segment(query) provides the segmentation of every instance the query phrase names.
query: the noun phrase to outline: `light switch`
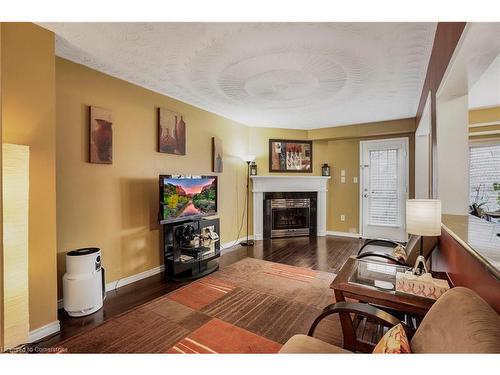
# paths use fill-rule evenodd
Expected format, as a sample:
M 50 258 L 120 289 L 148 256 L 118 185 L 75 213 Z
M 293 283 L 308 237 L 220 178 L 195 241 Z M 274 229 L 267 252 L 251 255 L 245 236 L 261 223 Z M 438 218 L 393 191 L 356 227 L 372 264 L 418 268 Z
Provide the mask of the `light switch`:
M 346 180 L 345 176 L 342 176 L 341 179 L 342 180 L 339 182 L 344 183 L 346 182 Z
M 353 177 L 353 183 L 357 184 L 358 182 L 358 177 Z
M 345 215 L 341 214 L 343 215 L 340 215 L 340 220 L 341 222 L 345 222 Z
M 344 177 L 345 177 L 346 174 L 345 169 L 341 169 L 341 176 Z

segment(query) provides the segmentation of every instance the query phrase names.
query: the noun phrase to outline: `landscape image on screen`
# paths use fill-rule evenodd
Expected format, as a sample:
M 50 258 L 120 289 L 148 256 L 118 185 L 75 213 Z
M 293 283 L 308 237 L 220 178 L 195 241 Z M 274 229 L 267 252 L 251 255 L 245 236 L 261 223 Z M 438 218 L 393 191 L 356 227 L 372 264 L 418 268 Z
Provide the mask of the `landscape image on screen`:
M 209 178 L 164 178 L 163 183 L 163 200 L 164 206 L 163 219 L 168 220 L 199 215 L 216 214 L 216 208 L 217 190 L 215 177 Z

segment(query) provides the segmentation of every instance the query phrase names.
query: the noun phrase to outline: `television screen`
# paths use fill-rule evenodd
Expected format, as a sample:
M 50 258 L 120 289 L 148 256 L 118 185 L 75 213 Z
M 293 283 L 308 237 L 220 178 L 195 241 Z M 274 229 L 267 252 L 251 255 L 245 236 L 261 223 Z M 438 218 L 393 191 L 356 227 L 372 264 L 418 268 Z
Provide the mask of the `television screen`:
M 161 221 L 166 222 L 171 222 L 190 219 L 190 218 L 217 214 L 217 176 L 196 176 L 174 175 L 161 175 L 160 180 Z

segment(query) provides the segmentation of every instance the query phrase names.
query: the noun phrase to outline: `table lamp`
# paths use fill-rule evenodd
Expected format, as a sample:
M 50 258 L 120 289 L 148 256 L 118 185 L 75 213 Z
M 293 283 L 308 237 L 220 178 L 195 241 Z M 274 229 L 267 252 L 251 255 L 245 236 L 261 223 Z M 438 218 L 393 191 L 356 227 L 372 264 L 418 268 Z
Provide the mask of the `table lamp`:
M 406 201 L 406 231 L 410 234 L 422 236 L 420 240 L 420 251 L 413 269 L 413 274 L 420 275 L 427 272 L 426 261 L 423 252 L 423 236 L 439 236 L 441 233 L 441 200 L 421 199 L 411 199 Z

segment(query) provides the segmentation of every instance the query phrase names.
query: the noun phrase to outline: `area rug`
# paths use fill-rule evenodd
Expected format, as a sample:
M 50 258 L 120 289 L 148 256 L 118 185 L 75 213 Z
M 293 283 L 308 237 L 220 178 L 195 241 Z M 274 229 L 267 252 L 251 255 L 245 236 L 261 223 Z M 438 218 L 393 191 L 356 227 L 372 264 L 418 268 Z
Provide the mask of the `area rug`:
M 289 338 L 296 334 L 305 334 L 324 306 L 334 302 L 333 292 L 329 287 L 334 278 L 333 274 L 250 258 L 245 258 L 212 274 L 114 318 L 93 329 L 68 339 L 58 344 L 60 352 L 77 353 L 249 353 L 276 353 Z M 340 324 L 337 317 L 326 319 L 318 326 L 315 337 L 337 345 L 343 345 Z

